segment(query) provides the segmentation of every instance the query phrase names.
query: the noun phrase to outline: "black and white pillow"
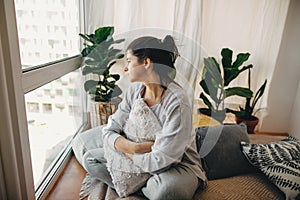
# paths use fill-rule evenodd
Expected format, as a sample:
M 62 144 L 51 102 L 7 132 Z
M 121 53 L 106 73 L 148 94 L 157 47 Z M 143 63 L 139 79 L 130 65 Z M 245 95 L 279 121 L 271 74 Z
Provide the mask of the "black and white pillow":
M 262 171 L 279 189 L 285 193 L 287 199 L 296 199 L 300 198 L 300 141 L 292 136 L 288 136 L 288 137 L 280 141 L 266 144 L 250 144 L 245 142 L 241 142 L 243 152 L 251 163 Z

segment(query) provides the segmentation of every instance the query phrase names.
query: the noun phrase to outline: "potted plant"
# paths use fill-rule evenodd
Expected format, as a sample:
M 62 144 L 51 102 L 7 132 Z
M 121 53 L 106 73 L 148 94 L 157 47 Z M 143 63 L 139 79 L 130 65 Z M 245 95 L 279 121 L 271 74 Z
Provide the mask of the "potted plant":
M 237 111 L 229 109 L 227 110 L 230 112 L 234 114 L 235 116 L 236 121 L 238 124 L 242 122 L 243 122 L 247 125 L 247 129 L 248 133 L 254 133 L 254 130 L 259 121 L 259 120 L 255 115 L 258 110 L 259 112 L 259 109 L 255 110 L 255 108 L 259 99 L 261 98 L 264 93 L 267 82 L 267 80 L 265 80 L 263 84 L 261 86 L 256 92 L 254 96 L 255 97 L 246 97 L 244 107 L 239 107 L 239 110 Z M 249 68 L 248 73 L 248 87 L 250 90 L 251 82 L 251 72 Z
M 116 83 L 120 78 L 120 75 L 116 74 L 112 74 L 110 71 L 111 67 L 115 64 L 117 59 L 120 59 L 124 57 L 124 54 L 122 54 L 120 49 L 115 49 L 113 45 L 120 43 L 124 41 L 124 39 L 114 40 L 113 35 L 114 31 L 114 27 L 110 26 L 105 27 L 101 27 L 95 30 L 94 34 L 79 34 L 85 41 L 84 45 L 85 47 L 81 52 L 81 54 L 84 58 L 82 72 L 82 74 L 88 77 L 84 84 L 84 88 L 91 98 L 91 123 L 92 127 L 93 127 L 107 123 L 107 119 L 115 110 L 117 105 L 111 100 L 119 96 L 122 92 L 120 88 Z
M 219 64 L 214 57 L 204 58 L 204 66 L 202 74 L 202 78 L 199 84 L 203 90 L 199 96 L 207 107 L 198 109 L 200 113 L 202 113 L 210 116 L 222 123 L 225 118 L 226 114 L 226 109 L 224 104 L 224 100 L 228 97 L 236 95 L 249 98 L 252 96 L 252 92 L 250 89 L 241 87 L 229 87 L 229 84 L 242 72 L 253 67 L 250 63 L 250 65 L 241 67 L 244 62 L 247 61 L 250 55 L 249 53 L 242 53 L 238 54 L 236 60 L 232 63 L 232 57 L 233 51 L 228 48 L 223 48 L 221 51 L 222 61 L 222 65 Z

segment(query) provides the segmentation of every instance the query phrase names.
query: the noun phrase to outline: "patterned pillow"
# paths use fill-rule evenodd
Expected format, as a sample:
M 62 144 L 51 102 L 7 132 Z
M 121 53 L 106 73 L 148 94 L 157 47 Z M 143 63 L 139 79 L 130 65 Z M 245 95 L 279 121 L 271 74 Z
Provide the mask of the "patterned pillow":
M 107 168 L 110 173 L 115 189 L 117 193 L 120 197 L 126 197 L 138 191 L 142 186 L 146 184 L 147 180 L 152 176 L 150 173 L 145 172 L 123 153 L 116 150 L 105 141 L 104 142 L 104 154 L 107 161 Z M 161 126 L 156 116 L 152 111 L 147 105 L 142 98 L 140 98 L 135 100 L 126 123 L 123 130 L 126 135 L 126 138 L 132 141 L 136 142 L 140 142 L 152 140 L 155 140 L 156 133 L 161 130 Z
M 241 142 L 243 152 L 248 159 L 252 164 L 260 169 L 281 191 L 285 193 L 286 199 L 296 199 L 300 198 L 300 141 L 292 136 L 288 136 L 288 137 L 280 141 L 266 144 L 250 144 L 245 142 Z

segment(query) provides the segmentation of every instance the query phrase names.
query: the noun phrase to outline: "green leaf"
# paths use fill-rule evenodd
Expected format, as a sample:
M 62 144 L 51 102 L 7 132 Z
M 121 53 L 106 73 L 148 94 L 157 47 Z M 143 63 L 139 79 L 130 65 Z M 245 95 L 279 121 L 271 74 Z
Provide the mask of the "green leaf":
M 88 66 L 84 66 L 82 70 L 82 74 L 85 75 L 90 74 L 88 73 L 92 73 L 93 69 L 92 68 Z
M 103 76 L 107 77 L 108 76 L 110 71 L 109 72 L 109 68 L 106 68 L 102 74 Z
M 249 53 L 241 53 L 237 55 L 237 59 L 236 60 L 233 64 L 233 68 L 238 68 L 246 61 L 247 61 L 250 55 Z
M 107 27 L 102 27 L 98 28 L 95 32 L 95 34 L 97 41 L 98 44 L 102 43 L 104 41 L 110 36 L 114 33 L 114 27 L 109 26 Z
M 251 64 L 247 66 L 245 66 L 241 69 L 239 70 L 239 74 L 240 73 L 248 69 L 253 68 L 253 65 Z
M 84 87 L 85 91 L 87 91 L 91 90 L 91 89 L 96 87 L 98 83 L 98 81 L 92 80 L 88 80 L 84 83 Z
M 117 61 L 112 61 L 114 62 L 109 63 L 108 68 L 110 69 L 116 62 Z
M 94 68 L 92 72 L 93 74 L 102 75 L 105 73 L 106 68 L 101 68 L 103 69 L 98 68 Z
M 208 74 L 214 79 L 215 79 L 215 81 L 221 85 L 222 85 L 222 79 L 220 70 L 219 65 L 216 61 L 215 58 L 211 57 L 207 58 L 204 58 L 204 66 L 207 71 Z
M 220 86 L 218 82 L 217 84 L 214 79 L 209 75 L 211 74 L 207 74 L 205 78 L 205 79 L 200 82 L 200 86 L 203 88 L 204 92 L 208 94 L 213 100 L 213 101 L 217 102 L 219 101 L 218 96 L 218 90 Z
M 97 93 L 97 88 L 95 87 L 93 88 L 91 88 L 88 92 L 93 98 L 96 94 L 97 96 L 98 91 Z
M 121 43 L 126 40 L 124 39 L 119 39 L 117 40 L 116 40 L 112 43 L 116 44 Z
M 257 102 L 262 96 L 264 93 L 267 82 L 267 80 L 265 80 L 263 84 L 256 93 L 255 96 L 253 100 L 252 106 L 253 110 Z
M 118 54 L 116 57 L 116 59 L 122 59 L 124 56 L 124 54 Z
M 204 91 L 205 93 L 209 95 L 209 93 L 210 95 L 209 90 L 206 83 L 204 79 L 200 81 L 200 85 Z
M 89 55 L 93 48 L 91 47 L 87 47 L 85 48 L 81 51 L 81 55 L 84 57 L 87 57 L 85 56 Z
M 122 92 L 121 88 L 117 85 L 116 84 L 112 93 L 111 98 L 116 97 L 122 94 Z
M 117 49 L 111 49 L 113 48 L 109 49 L 108 54 L 109 57 L 114 56 L 121 52 L 121 50 Z
M 211 103 L 207 97 L 205 96 L 203 92 L 200 94 L 200 97 L 203 101 L 205 105 L 207 105 L 210 110 L 212 110 L 212 108 L 213 108 Z
M 241 87 L 231 87 L 233 88 L 229 88 L 225 89 L 225 98 L 228 97 L 235 95 L 248 98 L 252 97 L 253 93 L 250 89 Z
M 90 59 L 88 59 L 83 62 L 87 65 L 92 65 L 93 66 L 99 64 L 99 61 L 97 61 Z
M 116 74 L 112 74 L 108 77 L 112 77 L 114 80 L 118 81 L 120 79 L 120 75 Z
M 245 66 L 241 69 L 240 70 L 236 68 L 228 68 L 224 69 L 224 86 L 228 86 L 232 80 L 233 80 L 242 72 L 248 69 L 253 67 L 253 65 L 251 64 L 247 66 Z
M 223 48 L 221 52 L 222 58 L 222 62 L 223 68 L 231 68 L 232 66 L 231 67 L 232 61 L 232 55 L 233 53 L 231 49 L 227 48 Z
M 83 39 L 92 43 L 93 44 L 95 44 L 95 41 L 93 37 L 93 33 L 92 35 L 90 35 L 79 33 L 79 36 L 83 38 Z

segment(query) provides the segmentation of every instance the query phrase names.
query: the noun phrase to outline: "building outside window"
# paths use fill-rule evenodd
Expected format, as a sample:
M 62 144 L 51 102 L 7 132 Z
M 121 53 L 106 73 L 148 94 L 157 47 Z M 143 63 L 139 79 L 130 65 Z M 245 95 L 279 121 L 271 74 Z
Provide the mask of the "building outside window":
M 20 42 L 20 51 L 30 53 L 34 56 L 37 51 L 40 55 L 40 58 L 33 56 L 30 57 L 26 56 L 21 56 L 22 66 L 33 66 L 53 61 L 53 59 L 49 55 L 54 54 L 56 58 L 63 58 L 78 54 L 79 52 L 79 40 L 78 36 L 79 26 L 79 6 L 78 0 L 72 0 L 70 1 L 64 0 L 56 2 L 43 0 L 39 1 L 29 0 L 22 2 L 15 1 L 15 5 L 18 30 L 18 34 Z M 64 45 L 66 40 L 70 40 L 77 46 L 70 47 Z M 40 45 L 36 45 L 34 41 L 39 41 Z M 66 17 L 68 16 L 73 16 L 70 18 Z

